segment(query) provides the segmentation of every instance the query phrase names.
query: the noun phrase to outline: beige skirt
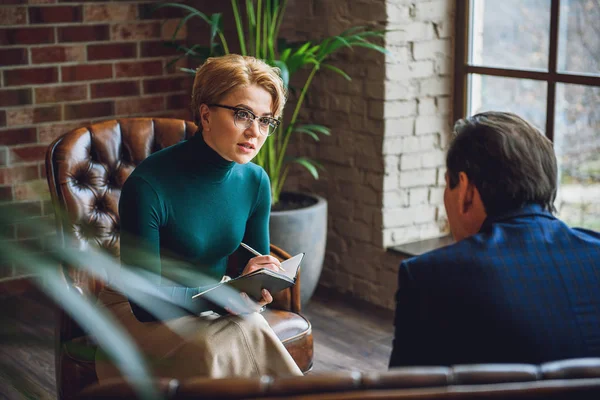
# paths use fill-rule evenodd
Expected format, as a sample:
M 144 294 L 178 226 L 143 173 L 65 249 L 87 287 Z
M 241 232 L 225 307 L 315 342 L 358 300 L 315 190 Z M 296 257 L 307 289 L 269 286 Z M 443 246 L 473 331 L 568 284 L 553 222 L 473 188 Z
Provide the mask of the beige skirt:
M 186 316 L 167 321 L 141 322 L 134 316 L 127 297 L 107 287 L 99 294 L 98 301 L 115 315 L 117 319 L 128 332 L 148 361 L 154 376 L 181 379 L 196 377 L 220 378 L 236 376 L 249 377 L 264 375 L 279 376 L 300 376 L 302 373 L 292 358 L 263 317 L 257 313 L 240 316 L 219 316 L 215 314 L 208 316 Z M 99 381 L 121 376 L 118 369 L 102 357 L 96 357 L 96 370 Z

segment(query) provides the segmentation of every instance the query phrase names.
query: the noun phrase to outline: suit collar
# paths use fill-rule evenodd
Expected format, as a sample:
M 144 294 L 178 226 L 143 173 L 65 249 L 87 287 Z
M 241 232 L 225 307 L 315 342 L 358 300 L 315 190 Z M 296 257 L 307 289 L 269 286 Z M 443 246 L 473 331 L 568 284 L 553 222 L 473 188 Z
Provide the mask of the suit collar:
M 534 216 L 550 218 L 551 220 L 556 218 L 549 212 L 543 209 L 542 205 L 536 204 L 529 204 L 519 209 L 492 216 L 488 216 L 484 221 L 481 227 L 480 232 L 488 229 L 495 223 L 512 219 L 522 217 L 534 217 Z

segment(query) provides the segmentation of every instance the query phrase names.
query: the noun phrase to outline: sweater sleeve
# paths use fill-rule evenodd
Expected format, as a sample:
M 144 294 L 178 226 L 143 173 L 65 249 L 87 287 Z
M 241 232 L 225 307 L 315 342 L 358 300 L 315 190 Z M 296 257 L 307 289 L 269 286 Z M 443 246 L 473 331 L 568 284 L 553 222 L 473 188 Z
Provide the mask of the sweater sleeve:
M 149 183 L 142 178 L 132 177 L 126 181 L 122 191 L 119 204 L 119 211 L 121 227 L 121 251 L 120 256 L 122 265 L 141 271 L 147 272 L 149 282 L 156 285 L 162 295 L 162 299 L 143 291 L 137 291 L 134 302 L 129 292 L 132 310 L 137 319 L 143 322 L 156 321 L 157 317 L 147 310 L 170 310 L 161 314 L 161 319 L 169 319 L 210 310 L 224 312 L 221 308 L 208 302 L 202 298 L 192 299 L 193 295 L 199 293 L 200 287 L 167 286 L 161 285 L 161 278 L 162 272 L 160 254 L 160 227 L 164 225 L 167 218 L 167 211 L 160 197 Z M 165 307 L 165 301 L 178 307 Z
M 264 170 L 261 170 L 261 177 L 257 193 L 256 201 L 252 211 L 246 223 L 246 227 L 243 242 L 247 244 L 262 254 L 266 255 L 270 253 L 269 224 L 271 205 L 271 189 L 269 177 Z M 238 274 L 240 274 L 250 258 L 255 256 L 244 250 L 244 253 Z
M 149 183 L 142 178 L 130 177 L 123 187 L 119 203 L 119 210 L 121 230 L 121 249 L 120 256 L 122 264 L 132 267 L 141 268 L 151 273 L 153 283 L 160 284 L 161 267 L 160 258 L 160 239 L 159 234 L 160 228 L 166 219 L 164 208 L 158 195 Z

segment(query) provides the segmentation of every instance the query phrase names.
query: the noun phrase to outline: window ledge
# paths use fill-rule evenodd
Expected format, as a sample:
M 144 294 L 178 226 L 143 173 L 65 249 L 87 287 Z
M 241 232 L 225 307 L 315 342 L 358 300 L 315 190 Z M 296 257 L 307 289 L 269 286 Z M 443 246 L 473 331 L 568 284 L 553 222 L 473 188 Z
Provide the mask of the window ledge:
M 387 249 L 389 250 L 398 253 L 404 256 L 409 257 L 417 256 L 436 249 L 455 243 L 455 242 L 451 235 L 447 235 L 441 237 L 429 239 L 421 240 L 400 245 L 394 246 Z

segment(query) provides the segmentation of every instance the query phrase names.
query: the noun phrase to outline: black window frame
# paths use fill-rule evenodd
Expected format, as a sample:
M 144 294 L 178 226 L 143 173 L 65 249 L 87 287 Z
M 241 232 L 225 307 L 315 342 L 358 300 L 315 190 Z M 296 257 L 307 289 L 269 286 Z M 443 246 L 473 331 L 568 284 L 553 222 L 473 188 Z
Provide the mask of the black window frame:
M 528 79 L 547 82 L 546 120 L 545 133 L 548 138 L 553 141 L 554 137 L 555 121 L 556 85 L 562 83 L 592 86 L 600 88 L 600 76 L 585 73 L 557 72 L 558 36 L 558 29 L 560 13 L 560 0 L 551 0 L 550 17 L 550 26 L 548 71 L 535 71 L 524 69 L 514 69 L 478 66 L 469 64 L 468 56 L 470 29 L 471 0 L 456 0 L 455 39 L 454 107 L 453 112 L 454 121 L 467 116 L 468 100 L 468 80 L 469 74 L 479 74 L 485 76 Z

